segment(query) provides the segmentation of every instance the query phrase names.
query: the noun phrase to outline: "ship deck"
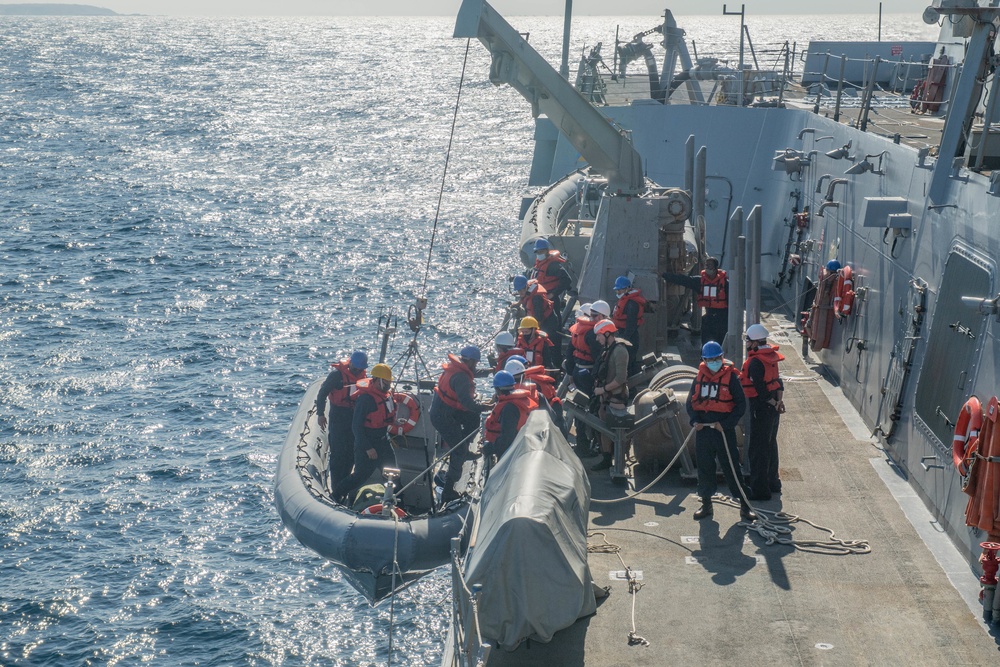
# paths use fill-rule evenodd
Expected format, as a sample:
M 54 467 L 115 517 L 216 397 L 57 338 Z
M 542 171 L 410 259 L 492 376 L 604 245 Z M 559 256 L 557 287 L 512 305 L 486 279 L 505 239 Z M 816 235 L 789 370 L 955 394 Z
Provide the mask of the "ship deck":
M 738 525 L 738 508 L 716 504 L 715 517 L 698 522 L 691 518 L 699 503 L 693 486 L 673 470 L 639 500 L 591 507 L 589 564 L 597 586 L 610 586 L 610 596 L 598 601 L 597 613 L 558 633 L 550 643 L 526 642 L 511 654 L 495 649 L 488 665 L 601 666 L 724 665 L 854 665 L 858 664 L 985 665 L 1000 661 L 1000 639 L 980 619 L 978 579 L 904 479 L 869 436 L 867 428 L 813 358 L 799 356 L 799 337 L 789 319 L 773 316 L 765 321 L 787 358 L 783 365 L 786 410 L 779 433 L 783 493 L 755 506 L 762 510 L 786 512 L 834 530 L 839 539 L 869 541 L 871 553 L 843 555 L 814 554 L 785 545 L 768 545 L 758 534 Z M 605 473 L 590 473 L 594 499 L 620 498 L 626 488 L 612 484 Z M 632 596 L 625 581 L 613 578 L 623 563 L 641 575 L 642 588 Z M 795 540 L 826 540 L 827 535 L 802 522 L 792 526 Z M 647 485 L 654 475 L 640 473 L 630 484 L 629 492 Z M 648 640 L 648 645 L 628 643 L 634 620 L 636 634 Z M 681 354 L 693 352 L 683 332 L 678 340 Z M 621 550 L 609 554 L 604 540 Z

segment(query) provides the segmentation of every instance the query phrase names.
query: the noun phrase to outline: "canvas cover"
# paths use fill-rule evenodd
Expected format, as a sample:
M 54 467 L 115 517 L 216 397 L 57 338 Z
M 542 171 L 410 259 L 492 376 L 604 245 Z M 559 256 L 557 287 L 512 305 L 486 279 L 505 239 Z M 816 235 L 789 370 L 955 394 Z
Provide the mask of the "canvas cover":
M 590 484 L 582 464 L 545 410 L 535 410 L 512 445 L 491 472 L 483 493 L 480 522 L 475 546 L 467 563 L 466 576 L 467 585 L 482 584 L 478 618 L 483 638 L 510 651 L 527 638 L 548 643 L 556 632 L 595 612 L 596 604 L 587 557 L 587 527 L 590 497 Z

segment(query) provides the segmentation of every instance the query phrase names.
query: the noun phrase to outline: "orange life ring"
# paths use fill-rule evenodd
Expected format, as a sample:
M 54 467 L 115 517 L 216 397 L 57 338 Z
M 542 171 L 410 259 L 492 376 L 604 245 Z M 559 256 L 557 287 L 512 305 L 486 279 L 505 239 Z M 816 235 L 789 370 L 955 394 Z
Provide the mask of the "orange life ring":
M 409 393 L 394 393 L 393 398 L 397 405 L 397 415 L 392 425 L 390 425 L 388 430 L 390 434 L 399 436 L 404 435 L 412 431 L 415 427 L 420 418 L 420 405 L 416 397 Z M 403 406 L 407 409 L 405 416 L 398 413 L 398 406 Z
M 362 510 L 359 514 L 366 516 L 382 516 L 383 505 L 379 503 L 370 506 Z M 397 518 L 405 518 L 406 514 L 400 507 L 393 507 L 392 510 Z
M 838 271 L 838 277 L 834 292 L 834 313 L 839 317 L 846 317 L 850 315 L 855 298 L 855 292 L 853 288 L 853 271 L 849 265 L 845 265 Z
M 953 442 L 953 463 L 963 477 L 968 475 L 968 460 L 975 450 L 976 442 L 984 420 L 981 403 L 976 396 L 971 396 L 961 409 L 955 426 Z

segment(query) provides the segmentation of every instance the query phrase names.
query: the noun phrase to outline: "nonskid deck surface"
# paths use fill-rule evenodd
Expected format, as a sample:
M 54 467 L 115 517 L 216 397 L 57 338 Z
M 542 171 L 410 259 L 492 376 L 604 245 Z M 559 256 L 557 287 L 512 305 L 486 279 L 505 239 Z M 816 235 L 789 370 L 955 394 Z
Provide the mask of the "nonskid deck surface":
M 714 518 L 697 522 L 691 518 L 698 505 L 694 487 L 673 471 L 638 501 L 591 507 L 590 529 L 620 549 L 623 562 L 642 574 L 642 586 L 634 601 L 635 632 L 650 645 L 629 645 L 634 603 L 625 581 L 612 581 L 610 573 L 624 569 L 614 553 L 590 553 L 589 562 L 596 584 L 613 589 L 594 615 L 557 634 L 551 644 L 528 643 L 510 654 L 495 649 L 489 665 L 599 666 L 638 665 L 973 665 L 1000 664 L 1000 645 L 965 603 L 880 477 L 878 466 L 890 470 L 883 454 L 871 442 L 857 439 L 831 404 L 821 383 L 829 384 L 813 356 L 805 362 L 799 355 L 799 338 L 788 320 L 773 318 L 767 322 L 787 358 L 781 370 L 788 379 L 779 440 L 783 494 L 754 505 L 767 510 L 781 510 L 833 529 L 841 540 L 868 540 L 872 552 L 865 555 L 816 555 L 785 546 L 765 546 L 764 539 L 740 526 L 737 508 L 716 505 Z M 605 473 L 591 473 L 594 499 L 620 497 L 625 489 L 611 484 Z M 826 534 L 799 522 L 792 533 L 795 539 L 826 539 Z M 643 488 L 653 476 L 639 471 L 634 488 Z M 972 570 L 952 574 L 976 582 Z M 596 534 L 590 538 L 591 550 L 605 540 Z

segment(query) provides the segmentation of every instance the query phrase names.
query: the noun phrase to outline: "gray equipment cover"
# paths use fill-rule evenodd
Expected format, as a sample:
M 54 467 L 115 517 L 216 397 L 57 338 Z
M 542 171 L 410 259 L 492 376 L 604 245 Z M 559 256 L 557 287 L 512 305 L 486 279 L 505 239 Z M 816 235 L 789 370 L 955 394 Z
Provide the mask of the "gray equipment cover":
M 587 557 L 587 529 L 591 486 L 580 461 L 545 410 L 536 410 L 530 416 L 514 442 L 491 472 L 482 497 L 481 520 L 475 545 L 467 564 L 466 580 L 470 588 L 477 583 L 483 585 L 478 609 L 482 636 L 511 651 L 526 638 L 545 643 L 550 641 L 556 632 L 573 624 L 577 619 L 595 613 L 596 605 Z

